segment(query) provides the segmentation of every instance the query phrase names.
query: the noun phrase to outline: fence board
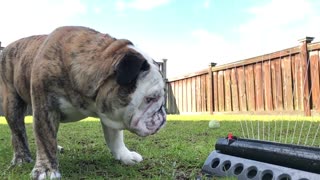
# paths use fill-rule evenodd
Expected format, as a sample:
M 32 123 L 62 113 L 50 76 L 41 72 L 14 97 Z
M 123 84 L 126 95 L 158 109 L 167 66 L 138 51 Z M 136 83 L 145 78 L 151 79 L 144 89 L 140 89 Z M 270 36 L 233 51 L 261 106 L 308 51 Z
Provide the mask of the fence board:
M 213 99 L 214 103 L 214 111 L 217 112 L 219 111 L 218 102 L 218 74 L 217 72 L 213 72 L 213 91 L 214 101 Z
M 272 91 L 271 68 L 271 63 L 268 59 L 268 61 L 263 62 L 263 78 L 264 84 L 263 82 L 264 88 L 264 92 L 265 108 L 268 112 L 269 111 L 273 110 Z
M 239 85 L 238 83 L 239 87 L 239 100 L 240 110 L 243 111 L 247 111 L 247 97 L 246 92 L 245 77 L 244 66 L 237 68 L 238 79 Z
M 167 108 L 169 113 L 175 113 L 174 102 L 174 98 L 175 98 L 174 94 L 173 83 L 171 84 L 167 83 L 168 87 L 167 85 L 168 89 L 167 87 Z
M 201 78 L 202 77 L 198 76 L 196 78 L 196 102 L 197 100 L 196 105 L 197 103 L 196 108 L 197 112 L 201 112 L 201 97 L 202 99 L 201 94 Z
M 172 89 L 173 95 L 172 99 L 173 101 L 174 102 L 170 103 L 174 105 L 174 109 L 171 111 L 175 112 L 179 111 L 178 108 L 178 99 L 179 101 L 178 94 L 178 89 L 177 82 L 174 82 L 170 83 L 173 88 Z
M 274 110 L 278 109 L 277 108 L 277 101 L 276 97 L 277 99 L 276 94 L 277 96 L 276 92 L 277 88 L 276 90 L 276 75 L 275 66 L 275 62 L 274 60 L 269 62 L 271 62 L 271 76 L 272 90 L 273 94 L 272 92 L 272 99 Z
M 274 91 L 273 96 L 274 108 L 277 110 L 283 110 L 282 106 L 283 104 L 282 87 L 281 72 L 280 59 L 276 59 L 276 60 L 271 61 L 272 79 L 273 93 Z
M 292 93 L 293 97 L 293 109 L 296 110 L 297 108 L 297 94 L 296 85 L 297 81 L 296 80 L 296 66 L 295 62 L 296 64 L 295 60 L 296 62 L 295 58 L 296 60 L 295 56 L 291 56 L 291 63 L 292 77 L 292 81 L 293 95 Z
M 230 73 L 231 73 L 230 69 L 228 69 L 224 71 L 224 85 L 225 89 L 224 87 L 225 93 L 225 111 L 231 111 L 232 109 L 232 101 L 231 97 L 232 99 L 231 92 L 231 80 Z
M 175 82 L 174 85 L 174 102 L 175 112 L 181 113 L 180 112 L 180 110 L 178 104 L 178 99 L 179 101 L 178 95 L 179 91 L 179 87 L 177 82 Z
M 319 73 L 320 75 L 319 68 L 319 56 L 318 51 L 314 51 L 310 53 L 310 70 L 311 74 L 312 90 L 312 96 L 313 108 L 317 110 L 318 111 L 320 110 L 320 106 L 319 95 L 320 91 L 319 78 Z
M 183 85 L 183 106 L 182 110 L 183 108 L 182 112 L 187 112 L 187 107 L 188 103 L 187 98 L 188 100 L 187 91 L 187 79 L 185 79 L 182 81 Z
M 168 110 L 172 110 L 172 105 L 171 107 L 172 100 L 171 102 L 172 93 L 169 92 L 172 92 L 172 89 L 170 84 L 168 82 L 166 85 L 166 104 L 165 102 L 166 106 L 165 106 Z M 171 111 L 170 113 L 172 113 Z
M 259 111 L 263 111 L 264 109 L 264 107 L 263 84 L 264 83 L 262 79 L 262 63 L 258 63 L 254 64 L 254 80 L 255 88 L 256 106 L 256 110 Z
M 177 108 L 179 111 L 180 113 L 180 102 L 181 100 L 179 96 L 180 96 L 179 89 L 180 91 L 180 85 L 179 87 L 180 81 L 176 81 L 174 82 L 175 86 L 175 96 L 176 100 Z
M 180 86 L 181 81 L 180 81 L 175 84 L 176 86 L 175 90 L 177 93 L 176 97 L 178 98 L 177 107 L 178 111 L 181 112 L 181 108 L 180 104 L 182 100 L 180 97 L 181 85 Z
M 208 69 L 207 80 L 207 100 L 206 98 L 207 104 L 207 108 L 206 110 L 211 114 L 212 114 L 214 110 L 213 107 L 214 106 L 213 103 L 213 78 L 212 65 L 210 65 Z
M 208 76 L 204 75 L 201 75 L 201 94 L 202 92 L 201 107 L 202 111 L 200 112 L 206 112 L 206 88 L 207 90 L 206 85 L 207 80 L 206 77 Z
M 174 86 L 173 91 L 174 94 L 173 95 L 174 97 L 172 98 L 173 102 L 172 103 L 173 107 L 173 111 L 176 113 L 179 113 L 178 102 L 178 97 L 177 99 L 178 95 L 177 97 L 178 93 L 178 88 L 177 83 L 173 83 L 173 88 Z
M 168 95 L 167 109 L 169 113 L 175 113 L 175 109 L 174 105 L 175 101 L 175 97 L 173 83 L 168 83 L 168 88 L 167 97 Z
M 301 60 L 300 55 L 296 55 L 295 57 L 294 55 L 295 65 L 295 84 L 294 84 L 296 100 L 296 110 L 303 110 L 303 103 L 302 99 L 303 87 L 303 78 L 304 76 L 302 74 Z
M 179 106 L 179 111 L 182 112 L 183 112 L 183 81 L 178 81 L 179 83 L 178 87 L 179 85 L 179 105 L 178 108 Z
M 206 95 L 205 102 L 206 103 L 205 112 L 213 113 L 212 112 L 212 107 L 209 106 L 213 105 L 209 103 L 211 103 L 209 99 L 212 99 L 212 93 L 207 92 L 209 91 L 210 88 L 211 90 L 212 92 L 212 88 L 210 87 L 209 89 L 209 86 L 210 86 L 213 84 L 209 85 L 209 76 L 208 75 L 204 77 L 207 79 L 205 79 L 206 81 L 206 87 L 205 91 Z M 211 79 L 212 81 L 212 78 Z
M 232 68 L 231 73 L 231 85 L 232 101 L 232 110 L 234 111 L 238 111 L 240 110 L 239 106 L 239 102 L 238 87 L 238 82 L 236 74 L 236 68 Z
M 196 77 L 193 77 L 191 82 L 192 96 L 191 94 L 192 98 L 191 96 L 192 100 L 192 110 L 190 111 L 195 112 L 196 112 L 196 103 L 197 105 L 196 98 L 196 90 L 197 92 L 196 85 Z
M 187 86 L 188 90 L 186 91 L 188 91 L 187 96 L 188 102 L 187 107 L 188 105 L 188 112 L 192 112 L 192 103 L 193 105 L 192 98 L 192 93 L 193 95 L 192 86 L 192 79 L 195 77 L 190 77 L 192 78 L 188 78 L 187 81 Z
M 224 88 L 224 75 L 223 71 L 219 71 L 218 74 L 218 95 L 219 109 L 220 113 L 221 111 L 225 111 L 225 101 L 224 96 L 225 98 L 224 91 L 225 93 Z
M 181 105 L 180 108 L 180 112 L 185 112 L 184 109 L 184 103 L 187 103 L 185 102 L 184 91 L 184 80 L 181 80 L 180 83 L 181 89 L 179 93 L 182 93 L 179 95 L 181 98 L 181 103 L 180 101 Z
M 254 83 L 253 69 L 253 65 L 249 65 L 245 67 L 245 72 L 246 86 L 247 94 L 248 110 L 251 111 L 255 111 L 255 92 Z
M 293 103 L 292 80 L 291 63 L 291 57 L 287 57 L 284 57 L 281 62 L 282 75 L 283 89 L 283 97 L 284 109 L 287 110 L 293 110 Z

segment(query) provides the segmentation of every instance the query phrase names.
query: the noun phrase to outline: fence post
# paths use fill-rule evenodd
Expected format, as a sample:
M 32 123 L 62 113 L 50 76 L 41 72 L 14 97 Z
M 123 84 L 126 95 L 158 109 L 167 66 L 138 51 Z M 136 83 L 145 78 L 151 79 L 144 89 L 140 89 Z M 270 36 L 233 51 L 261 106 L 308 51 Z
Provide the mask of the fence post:
M 217 64 L 215 63 L 211 63 L 209 64 L 208 73 L 208 77 L 207 94 L 207 109 L 210 114 L 213 114 L 214 107 L 213 106 L 213 76 L 212 67 L 213 67 Z
M 165 58 L 161 60 L 163 61 L 162 63 L 161 70 L 163 77 L 165 85 L 165 102 L 164 107 L 166 107 L 167 112 L 168 110 L 168 106 L 167 108 L 168 103 L 169 91 L 168 92 L 169 88 L 169 85 L 167 77 L 167 58 L 166 60 Z
M 314 38 L 312 37 L 306 37 L 304 38 L 299 40 L 300 44 L 300 53 L 301 63 L 303 82 L 302 94 L 303 94 L 302 98 L 304 112 L 305 116 L 311 116 L 311 107 L 309 95 L 310 89 L 309 81 L 310 77 L 310 71 L 309 73 L 310 67 L 310 66 L 308 54 L 308 50 L 307 46 L 309 42 L 310 44 Z
M 163 63 L 162 64 L 162 70 L 161 68 L 163 76 L 163 77 L 166 81 L 167 79 L 167 59 L 162 59 Z
M 0 42 L 0 52 L 5 48 L 1 46 L 1 40 Z

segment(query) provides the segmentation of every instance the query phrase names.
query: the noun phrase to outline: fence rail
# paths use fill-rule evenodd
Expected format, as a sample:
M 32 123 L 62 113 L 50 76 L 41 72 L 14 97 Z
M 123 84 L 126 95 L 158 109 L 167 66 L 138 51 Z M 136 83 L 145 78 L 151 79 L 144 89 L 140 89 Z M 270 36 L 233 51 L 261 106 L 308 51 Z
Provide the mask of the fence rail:
M 299 41 L 300 45 L 298 46 L 232 63 L 214 67 L 211 66 L 207 69 L 196 73 L 192 73 L 178 78 L 169 79 L 167 82 L 167 105 L 168 113 L 176 114 L 181 113 L 244 113 L 267 114 L 303 114 L 309 116 L 313 113 L 320 112 L 320 82 L 319 78 L 320 72 L 319 54 L 320 48 L 320 42 L 312 43 L 313 38 L 307 37 Z

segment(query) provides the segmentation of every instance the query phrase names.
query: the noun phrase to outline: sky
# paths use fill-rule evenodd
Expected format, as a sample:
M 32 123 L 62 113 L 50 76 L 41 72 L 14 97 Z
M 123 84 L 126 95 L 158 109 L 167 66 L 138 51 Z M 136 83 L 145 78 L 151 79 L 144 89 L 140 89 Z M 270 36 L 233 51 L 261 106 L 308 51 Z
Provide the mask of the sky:
M 314 0 L 27 0 L 0 0 L 0 13 L 1 18 L 0 29 L 0 39 L 3 47 L 20 38 L 37 34 L 48 34 L 58 27 L 67 25 L 86 26 L 111 35 L 115 37 L 128 39 L 156 60 L 168 59 L 168 78 L 175 77 L 207 68 L 210 63 L 214 62 L 220 65 L 299 45 L 299 40 L 307 36 L 315 37 L 314 43 L 320 38 L 320 1 Z

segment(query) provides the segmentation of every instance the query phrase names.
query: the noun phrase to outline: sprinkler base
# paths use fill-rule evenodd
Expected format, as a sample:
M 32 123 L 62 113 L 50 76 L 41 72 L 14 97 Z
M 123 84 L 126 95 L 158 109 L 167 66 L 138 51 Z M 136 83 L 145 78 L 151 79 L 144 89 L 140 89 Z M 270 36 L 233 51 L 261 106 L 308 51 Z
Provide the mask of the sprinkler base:
M 208 176 L 227 177 L 236 177 L 240 180 L 248 180 L 246 179 L 259 180 L 287 179 L 294 180 L 313 180 L 320 179 L 320 174 L 318 174 L 281 166 L 257 161 L 229 155 L 223 154 L 218 151 L 213 151 L 208 157 L 205 162 L 202 168 L 202 172 Z

